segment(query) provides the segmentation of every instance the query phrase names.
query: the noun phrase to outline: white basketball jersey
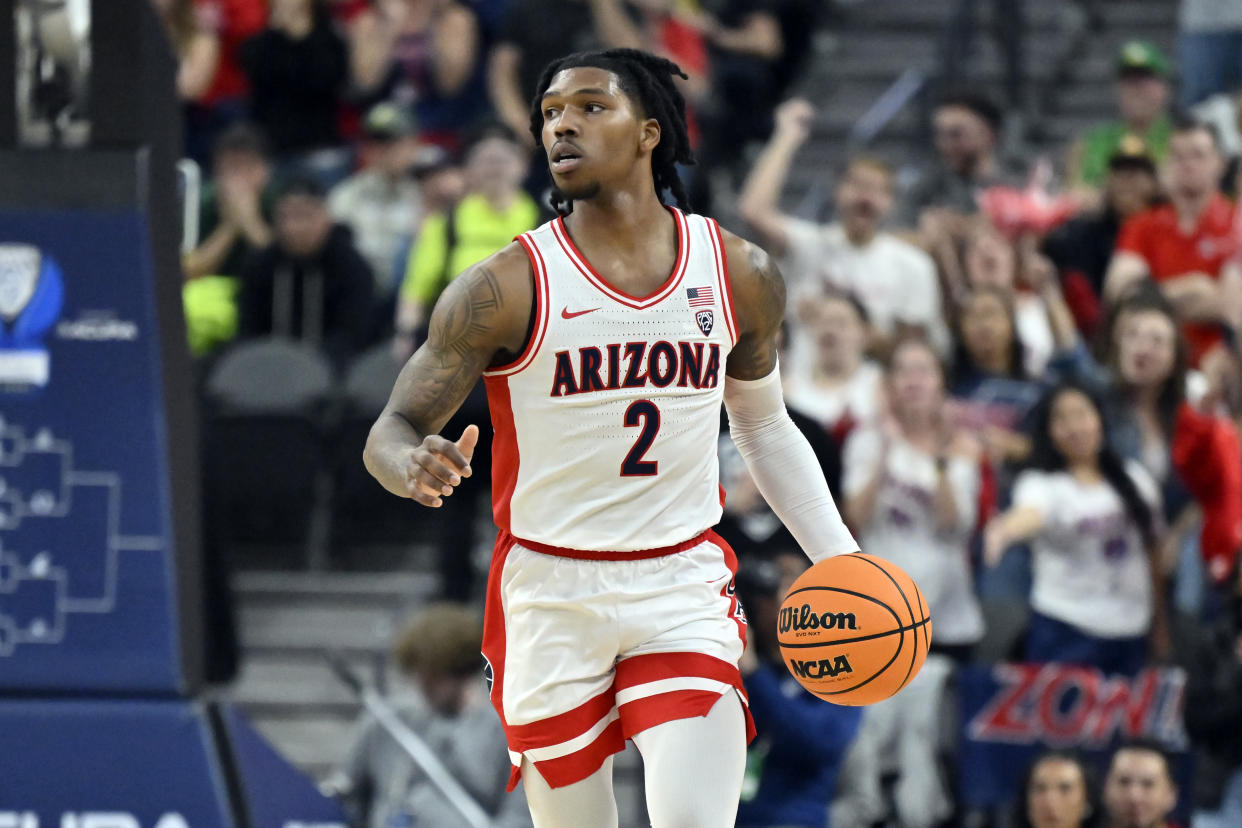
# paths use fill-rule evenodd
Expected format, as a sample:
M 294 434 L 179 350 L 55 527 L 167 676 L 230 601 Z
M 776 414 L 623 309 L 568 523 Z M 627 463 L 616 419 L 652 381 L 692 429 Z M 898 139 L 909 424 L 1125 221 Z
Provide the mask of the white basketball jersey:
M 714 526 L 722 514 L 716 448 L 727 356 L 737 339 L 722 236 L 715 221 L 669 208 L 677 226 L 678 254 L 672 274 L 652 295 L 637 299 L 607 284 L 576 249 L 561 218 L 518 237 L 531 260 L 536 286 L 535 322 L 526 349 L 516 361 L 485 373 L 494 436 L 493 505 L 497 527 L 522 540 L 561 548 L 589 551 L 639 551 L 679 544 Z

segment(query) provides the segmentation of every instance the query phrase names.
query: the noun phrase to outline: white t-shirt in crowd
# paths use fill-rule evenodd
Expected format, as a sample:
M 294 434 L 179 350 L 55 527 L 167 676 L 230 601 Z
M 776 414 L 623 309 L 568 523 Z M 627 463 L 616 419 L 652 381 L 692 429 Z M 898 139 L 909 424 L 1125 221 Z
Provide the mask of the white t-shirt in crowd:
M 939 352 L 947 354 L 949 338 L 943 315 L 940 289 L 934 262 L 925 252 L 889 233 L 879 233 L 865 246 L 850 244 L 840 223 L 822 224 L 790 218 L 784 222 L 787 239 L 786 251 L 779 263 L 789 288 L 790 308 L 794 310 L 802 297 L 822 295 L 826 285 L 853 294 L 865 308 L 873 325 L 884 334 L 891 334 L 897 322 L 923 326 Z M 795 325 L 791 325 L 790 357 L 805 367 L 811 365 L 816 344 Z
M 843 383 L 834 387 L 822 385 L 805 376 L 790 376 L 785 383 L 784 390 L 786 404 L 821 424 L 829 432 L 844 420 L 859 425 L 871 425 L 879 420 L 883 375 L 882 369 L 872 361 L 867 360 L 862 362 L 851 376 Z
M 966 458 L 950 457 L 946 469 L 957 511 L 957 525 L 946 531 L 936 530 L 935 495 L 938 488 L 938 474 L 934 457 L 902 439 L 894 443 L 884 457 L 882 436 L 876 428 L 855 429 L 846 442 L 843 460 L 843 489 L 846 497 L 854 497 L 868 485 L 883 461 L 883 478 L 870 523 L 860 528 L 858 538 L 862 551 L 894 562 L 913 578 L 930 606 L 934 643 L 949 645 L 971 644 L 982 638 L 985 624 L 974 589 L 968 558 L 968 545 L 976 522 L 980 484 L 979 463 Z
M 1023 363 L 1029 377 L 1038 378 L 1043 376 L 1049 360 L 1055 348 L 1054 336 L 1049 322 L 1046 307 L 1041 297 L 1034 294 L 1020 292 L 1015 296 L 1014 305 L 1016 332 L 1023 349 Z
M 1083 484 L 1067 471 L 1047 472 L 1028 470 L 1020 473 L 1015 482 L 1012 501 L 1015 508 L 1037 508 L 1044 517 L 1044 528 L 1031 542 L 1033 561 L 1032 607 L 1038 612 L 1079 628 L 1086 634 L 1102 638 L 1138 637 L 1148 630 L 1152 615 L 1152 593 L 1149 560 L 1139 529 L 1129 517 L 1117 492 L 1106 482 Z M 1131 461 L 1125 467 L 1145 500 L 1159 513 L 1159 495 L 1154 481 L 1138 463 Z

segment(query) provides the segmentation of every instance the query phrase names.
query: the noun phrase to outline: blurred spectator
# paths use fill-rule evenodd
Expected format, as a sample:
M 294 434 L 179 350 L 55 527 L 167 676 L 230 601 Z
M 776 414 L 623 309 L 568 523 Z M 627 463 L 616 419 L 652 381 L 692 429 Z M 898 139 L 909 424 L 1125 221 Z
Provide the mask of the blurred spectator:
M 268 27 L 242 45 L 240 58 L 251 87 L 251 116 L 265 130 L 279 164 L 316 175 L 327 184 L 336 183 L 348 163 L 337 129 L 340 97 L 348 77 L 346 46 L 334 28 L 323 0 L 273 0 Z
M 417 242 L 411 253 L 401 289 L 396 326 L 401 352 L 409 356 L 437 298 L 450 281 L 468 267 L 509 244 L 515 236 L 535 227 L 539 218 L 538 207 L 520 187 L 526 172 L 527 155 L 519 138 L 500 123 L 478 128 L 465 152 L 465 174 L 468 194 L 443 214 L 429 216 L 422 225 Z
M 1235 581 L 1231 594 L 1215 621 L 1206 625 L 1195 619 L 1187 619 L 1181 630 L 1183 634 L 1177 641 L 1178 662 L 1187 672 L 1186 696 L 1183 705 L 1186 730 L 1195 752 L 1194 800 L 1196 808 L 1193 823 L 1194 828 L 1228 828 L 1242 824 L 1242 742 L 1237 738 L 1242 725 L 1242 581 Z
M 271 170 L 266 143 L 260 131 L 239 123 L 220 135 L 213 148 L 211 181 L 203 188 L 199 207 L 201 244 L 183 258 L 183 270 L 188 280 L 208 275 L 240 276 L 243 267 L 250 254 L 267 246 L 272 238 L 270 223 L 272 211 Z
M 604 44 L 611 48 L 631 48 L 649 51 L 675 62 L 688 77 L 674 78 L 687 102 L 687 124 L 691 147 L 698 148 L 700 136 L 695 109 L 703 104 L 709 91 L 709 70 L 707 48 L 701 33 L 681 15 L 676 14 L 677 0 L 590 0 L 598 31 Z
M 938 158 L 919 178 L 908 193 L 899 212 L 898 225 L 917 229 L 918 243 L 933 256 L 939 270 L 943 287 L 951 297 L 965 282 L 960 250 L 976 224 L 972 219 L 979 211 L 978 194 L 989 187 L 1014 183 L 1002 167 L 996 151 L 1002 123 L 1002 112 L 987 98 L 971 93 L 944 98 L 933 112 L 933 137 Z
M 982 286 L 970 289 L 959 304 L 955 321 L 957 340 L 950 391 L 957 404 L 956 421 L 958 425 L 969 429 L 981 438 L 989 458 L 996 465 L 1025 460 L 1031 446 L 1026 431 L 1027 416 L 1041 395 L 1040 385 L 1029 377 L 1023 359 L 1023 346 L 1019 340 L 1011 294 L 995 286 Z
M 283 186 L 275 203 L 274 243 L 251 259 L 243 271 L 238 303 L 242 337 L 273 335 L 299 339 L 322 347 L 339 365 L 364 348 L 372 337 L 373 278 L 369 266 L 353 246 L 349 228 L 334 223 L 326 205 L 323 189 L 313 178 L 294 178 Z
M 1019 268 L 1025 264 L 1017 247 L 986 222 L 975 225 L 967 239 L 964 258 L 965 286 L 971 288 L 990 287 L 1001 291 L 1009 297 L 1012 304 L 1016 335 L 1021 345 L 1021 354 L 1025 370 L 1032 377 L 1041 377 L 1053 349 L 1053 339 L 1043 301 L 1037 293 L 1019 288 Z M 1019 242 L 1029 247 L 1029 238 L 1022 238 Z
M 947 412 L 943 371 L 933 349 L 920 338 L 899 340 L 890 358 L 887 372 L 888 416 L 879 426 L 856 429 L 846 441 L 843 468 L 844 512 L 863 549 L 894 562 L 918 582 L 935 620 L 932 648 L 963 659 L 983 634 L 983 621 L 969 569 L 967 546 L 975 526 L 980 483 L 980 449 L 969 434 L 956 428 Z
M 901 226 L 918 227 L 928 215 L 943 224 L 945 213 L 968 216 L 977 212 L 976 192 L 991 185 L 1010 183 L 995 152 L 1003 120 L 1002 111 L 983 95 L 964 93 L 944 97 L 933 112 L 933 137 L 938 158 L 931 168 L 926 170 L 907 195 L 900 218 Z
M 1234 92 L 1242 87 L 1242 3 L 1237 0 L 1180 0 L 1178 59 L 1182 83 L 1180 101 L 1182 107 L 1190 107 L 1218 92 Z
M 412 108 L 423 140 L 457 150 L 463 133 L 483 114 L 486 105 L 482 69 L 482 40 L 477 16 L 469 4 L 452 0 L 378 0 L 372 10 L 358 17 L 351 28 L 351 61 L 354 83 L 360 91 L 389 98 L 400 106 Z
M 1137 462 L 1124 463 L 1104 441 L 1104 420 L 1098 403 L 1081 386 L 1061 385 L 1044 397 L 1034 415 L 1030 464 L 1016 479 L 1010 508 L 990 522 L 985 533 L 984 560 L 989 566 L 997 564 L 1009 545 L 1030 541 L 1033 554 L 1032 618 L 1027 640 L 1026 659 L 1033 662 L 1062 662 L 1092 665 L 1109 674 L 1135 675 L 1147 664 L 1147 634 L 1152 629 L 1166 637 L 1159 645 L 1167 647 L 1167 626 L 1157 610 L 1153 587 L 1153 561 L 1159 539 L 1156 517 L 1161 506 L 1156 484 Z
M 788 406 L 817 421 L 840 445 L 855 426 L 875 426 L 880 420 L 884 402 L 883 371 L 878 365 L 865 357 L 868 334 L 867 312 L 853 296 L 833 291 L 819 297 L 807 297 L 799 304 L 798 313 L 801 326 L 815 346 L 814 358 L 804 370 L 787 372 L 785 378 L 785 397 Z
M 489 59 L 488 84 L 492 106 L 500 120 L 530 148 L 536 144 L 530 133 L 530 106 L 541 72 L 552 61 L 571 53 L 599 48 L 602 42 L 597 33 L 589 0 L 512 0 Z
M 1026 28 L 1025 0 L 992 0 L 990 22 L 997 51 L 1004 63 L 1004 83 L 1007 107 L 1015 114 L 1023 113 L 1026 105 L 1024 61 L 1026 49 Z M 958 88 L 967 81 L 967 63 L 973 55 L 979 0 L 957 0 L 942 47 L 941 59 L 942 71 L 941 83 L 947 88 Z
M 206 94 L 216 75 L 220 58 L 220 38 L 196 12 L 193 0 L 153 0 L 179 61 L 177 80 L 177 93 L 183 101 L 194 101 Z
M 1052 750 L 1040 754 L 1029 766 L 1020 789 L 1021 794 L 1014 820 L 1016 828 L 1096 828 L 1101 822 L 1101 806 L 1093 771 L 1080 757 L 1072 752 Z
M 367 260 L 375 277 L 377 299 L 390 310 L 384 325 L 391 324 L 397 289 L 403 274 L 395 270 L 397 253 L 422 219 L 419 185 L 408 174 L 417 153 L 413 123 L 404 110 L 390 103 L 382 103 L 369 110 L 363 122 L 363 136 L 361 148 L 362 169 L 332 189 L 327 200 L 334 219 L 351 227 L 358 250 Z
M 1228 421 L 1197 410 L 1186 403 L 1186 346 L 1168 303 L 1155 288 L 1141 289 L 1116 307 L 1105 337 L 1107 369 L 1096 362 L 1079 338 L 1055 280 L 1049 279 L 1042 287 L 1060 350 L 1050 367 L 1055 374 L 1075 380 L 1108 401 L 1105 417 L 1109 442 L 1123 458 L 1137 460 L 1162 487 L 1168 522 L 1174 529 L 1170 541 L 1190 526 L 1185 508 L 1192 497 L 1203 513 L 1203 523 L 1198 544 L 1210 578 L 1221 584 L 1233 570 L 1242 541 L 1242 454 L 1237 431 Z M 1172 548 L 1161 556 L 1166 560 L 1174 556 Z
M 1170 758 L 1164 748 L 1154 741 L 1134 740 L 1124 743 L 1114 752 L 1108 766 L 1103 789 L 1106 828 L 1171 828 L 1168 818 L 1176 805 L 1178 790 L 1174 782 Z
M 522 789 L 506 795 L 510 764 L 503 730 L 489 702 L 480 674 L 482 623 L 476 611 L 465 605 L 441 603 L 427 605 L 404 631 L 393 650 L 393 661 L 410 684 L 414 699 L 397 710 L 400 720 L 427 742 L 448 771 L 492 818 L 495 828 L 517 828 L 531 825 Z M 386 730 L 367 715 L 359 723 L 357 735 L 344 766 L 330 782 L 351 812 L 351 824 L 377 828 L 421 825 L 452 828 L 468 825 Z
M 866 310 L 877 339 L 870 344 L 873 350 L 883 351 L 892 336 L 914 329 L 922 332 L 946 353 L 948 336 L 942 319 L 940 291 L 933 262 L 923 251 L 878 228 L 893 207 L 893 173 L 884 163 L 866 158 L 856 158 L 846 167 L 836 191 L 837 222 L 822 224 L 795 218 L 780 211 L 779 198 L 795 155 L 810 133 L 815 109 L 805 100 L 793 99 L 778 107 L 773 135 L 748 177 L 738 202 L 739 213 L 755 228 L 767 250 L 781 259 L 781 266 L 795 300 L 820 294 L 829 286 L 857 297 Z M 806 333 L 795 327 L 791 344 L 792 373 L 804 374 L 813 365 L 815 348 Z
M 1234 229 L 1235 208 L 1218 189 L 1225 168 L 1213 129 L 1197 122 L 1178 123 L 1170 140 L 1170 158 L 1167 175 L 1170 203 L 1141 212 L 1125 222 L 1117 242 L 1117 250 L 1105 280 L 1105 299 L 1114 303 L 1147 275 L 1156 281 L 1179 315 L 1191 348 L 1191 365 L 1197 365 L 1204 355 L 1223 340 L 1219 329 L 1224 305 L 1220 280 L 1222 269 L 1236 249 Z
M 782 661 L 777 638 L 777 618 L 781 602 L 797 575 L 808 566 L 805 556 L 795 549 L 776 560 L 752 561 L 742 568 L 737 577 L 737 594 L 747 613 L 748 643 L 739 664 L 758 735 L 748 749 L 746 771 L 736 824 L 741 828 L 828 828 L 828 806 L 836 791 L 839 770 L 849 746 L 857 734 L 863 712 L 858 708 L 828 704 L 800 687 Z
M 216 36 L 220 44 L 217 68 L 206 91 L 187 107 L 186 134 L 186 155 L 205 168 L 210 160 L 211 150 L 218 135 L 234 123 L 244 118 L 249 87 L 240 62 L 240 48 L 245 41 L 262 30 L 267 21 L 268 7 L 266 0 L 194 0 L 196 16 L 202 28 Z
M 1080 332 L 1089 339 L 1094 335 L 1099 324 L 1105 276 L 1122 223 L 1131 217 L 1153 206 L 1159 194 L 1159 183 L 1155 163 L 1142 139 L 1132 135 L 1124 135 L 1107 161 L 1107 171 L 1103 181 L 1102 208 L 1078 216 L 1051 232 L 1043 242 L 1042 251 L 1057 268 L 1062 288 Z
M 1169 97 L 1168 64 L 1163 54 L 1152 44 L 1140 41 L 1132 41 L 1123 45 L 1116 58 L 1117 83 L 1116 90 L 1120 120 L 1104 124 L 1089 130 L 1071 146 L 1067 163 L 1068 177 L 1071 185 L 1097 188 L 1103 185 L 1113 156 L 1117 154 L 1126 139 L 1140 139 L 1156 162 L 1161 162 L 1166 157 L 1173 124 L 1167 111 Z

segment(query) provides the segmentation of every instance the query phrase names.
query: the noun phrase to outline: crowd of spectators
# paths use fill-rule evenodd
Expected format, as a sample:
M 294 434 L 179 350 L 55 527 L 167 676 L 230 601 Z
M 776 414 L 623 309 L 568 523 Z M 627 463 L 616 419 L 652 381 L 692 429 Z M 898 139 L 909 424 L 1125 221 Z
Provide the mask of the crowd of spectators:
M 824 826 L 829 801 L 836 824 L 932 825 L 957 816 L 951 788 L 926 770 L 942 761 L 936 713 L 956 674 L 988 651 L 995 606 L 1028 620 L 1004 655 L 1029 662 L 1070 662 L 1129 677 L 1149 666 L 1179 660 L 1191 666 L 1186 723 L 1199 757 L 1195 826 L 1242 824 L 1242 583 L 1242 215 L 1238 211 L 1242 3 L 1183 0 L 1177 66 L 1150 43 L 1128 42 L 1116 56 L 1116 113 L 1074 138 L 1057 169 L 1013 162 L 1000 150 L 1008 110 L 973 89 L 947 90 L 930 113 L 933 158 L 908 187 L 887 161 L 861 153 L 833 172 L 832 221 L 793 216 L 781 205 L 786 183 L 823 112 L 815 102 L 789 96 L 808 57 L 820 2 L 802 0 L 156 0 L 179 58 L 187 153 L 204 171 L 198 236 L 183 257 L 190 343 L 207 365 L 232 340 L 280 335 L 320 347 L 340 371 L 369 351 L 399 364 L 418 346 L 437 296 L 456 274 L 546 218 L 548 176 L 530 133 L 528 100 L 543 64 L 569 51 L 606 46 L 646 47 L 680 62 L 699 165 L 683 170 L 697 209 L 735 193 L 739 229 L 778 257 L 790 290 L 782 370 L 789 409 L 816 449 L 844 514 L 865 551 L 893 559 L 919 582 L 935 620 L 931 655 L 918 682 L 896 699 L 856 715 L 796 696 L 760 628 L 744 669 L 759 730 L 743 824 Z M 1154 745 L 1132 744 L 1114 756 L 1098 800 L 1092 769 L 1070 753 L 1045 755 L 1030 770 L 1015 817 L 1019 825 L 1163 825 L 1176 793 L 1167 757 Z M 758 629 L 796 567 L 792 541 L 768 512 L 723 439 L 722 476 L 731 496 L 723 531 L 740 553 L 743 593 Z M 446 597 L 472 597 L 471 536 L 454 533 L 441 552 Z M 388 784 L 396 777 L 355 762 L 354 781 Z M 813 779 L 792 778 L 810 750 L 824 758 Z M 485 401 L 476 392 L 461 423 L 486 419 Z M 469 524 L 479 501 L 462 496 L 455 522 Z M 795 787 L 817 799 L 808 812 L 792 800 Z

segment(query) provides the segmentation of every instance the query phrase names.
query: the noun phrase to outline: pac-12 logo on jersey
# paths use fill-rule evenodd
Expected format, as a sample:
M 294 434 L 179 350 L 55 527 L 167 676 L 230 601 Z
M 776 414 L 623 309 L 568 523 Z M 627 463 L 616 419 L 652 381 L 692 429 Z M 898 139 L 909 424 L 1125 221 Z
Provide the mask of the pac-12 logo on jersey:
M 700 329 L 704 335 L 710 335 L 714 322 L 714 315 L 712 310 L 701 310 L 696 313 L 696 321 Z

